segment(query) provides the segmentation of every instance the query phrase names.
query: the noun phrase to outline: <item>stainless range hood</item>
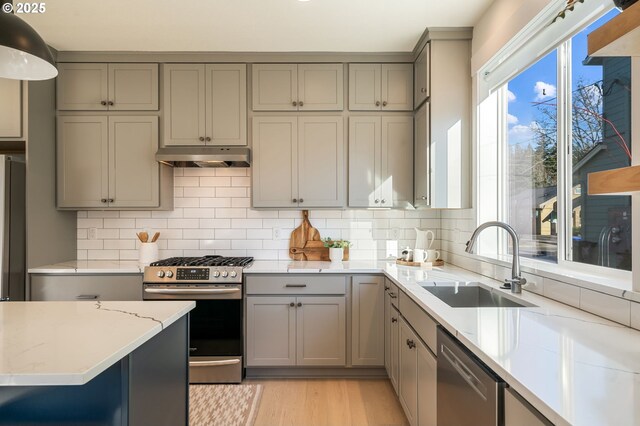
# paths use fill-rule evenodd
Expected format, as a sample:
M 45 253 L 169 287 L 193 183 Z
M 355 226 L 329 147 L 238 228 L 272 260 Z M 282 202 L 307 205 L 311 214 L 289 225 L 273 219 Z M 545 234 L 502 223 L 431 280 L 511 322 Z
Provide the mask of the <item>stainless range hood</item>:
M 175 147 L 160 147 L 156 154 L 156 160 L 161 163 L 169 165 L 173 167 L 250 167 L 250 149 L 243 147 L 217 147 L 209 146 L 205 147 L 183 146 Z

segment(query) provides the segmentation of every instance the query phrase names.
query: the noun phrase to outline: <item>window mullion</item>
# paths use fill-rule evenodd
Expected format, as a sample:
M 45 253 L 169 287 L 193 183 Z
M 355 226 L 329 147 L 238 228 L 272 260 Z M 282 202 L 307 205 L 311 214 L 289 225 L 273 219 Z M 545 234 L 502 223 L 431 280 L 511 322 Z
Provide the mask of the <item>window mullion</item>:
M 572 202 L 571 193 L 572 181 L 571 158 L 572 142 L 571 107 L 572 103 L 571 78 L 571 40 L 569 39 L 558 47 L 558 109 L 558 129 L 558 145 L 557 149 L 558 175 L 558 216 L 557 220 L 558 244 L 558 265 L 564 265 L 572 256 L 572 229 L 571 220 Z

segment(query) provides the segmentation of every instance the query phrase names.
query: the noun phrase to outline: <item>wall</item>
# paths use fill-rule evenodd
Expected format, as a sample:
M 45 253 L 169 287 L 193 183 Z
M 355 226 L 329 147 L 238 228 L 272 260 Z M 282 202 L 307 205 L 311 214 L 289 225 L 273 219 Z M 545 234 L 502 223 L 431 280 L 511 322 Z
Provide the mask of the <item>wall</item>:
M 175 209 L 171 211 L 81 211 L 77 213 L 78 259 L 111 259 L 138 260 L 136 232 L 143 230 L 161 233 L 159 244 L 161 258 L 173 256 L 198 256 L 208 254 L 235 256 L 252 256 L 257 259 L 288 260 L 289 237 L 292 230 L 300 223 L 301 213 L 297 210 L 255 210 L 250 208 L 250 169 L 239 168 L 227 169 L 187 169 L 175 168 Z M 342 238 L 352 241 L 351 259 L 364 259 L 385 258 L 389 254 L 396 256 L 398 247 L 415 246 L 415 227 L 437 230 L 440 226 L 439 211 L 360 210 L 311 210 L 310 217 L 312 225 L 319 229 L 322 237 Z M 97 240 L 88 240 L 89 228 L 97 228 Z M 280 239 L 273 238 L 275 229 L 280 230 Z M 398 239 L 393 233 L 397 229 Z

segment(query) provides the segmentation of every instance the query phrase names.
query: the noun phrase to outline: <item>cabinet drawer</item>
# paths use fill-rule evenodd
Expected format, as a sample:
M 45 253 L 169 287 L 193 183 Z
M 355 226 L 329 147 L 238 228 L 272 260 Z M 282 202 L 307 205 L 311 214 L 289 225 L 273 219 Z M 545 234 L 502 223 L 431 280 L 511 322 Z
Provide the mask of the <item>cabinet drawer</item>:
M 437 323 L 412 300 L 403 292 L 400 292 L 399 297 L 399 309 L 401 314 L 418 334 L 421 339 L 425 342 L 433 353 L 437 353 Z
M 31 275 L 31 301 L 69 301 L 84 300 L 93 301 L 97 300 L 114 301 L 142 301 L 142 274 L 129 275 Z
M 246 278 L 246 294 L 265 294 L 269 295 L 292 294 L 296 295 L 301 294 L 345 294 L 346 284 L 346 276 L 324 276 L 300 274 L 283 274 L 281 275 L 259 276 L 250 276 Z

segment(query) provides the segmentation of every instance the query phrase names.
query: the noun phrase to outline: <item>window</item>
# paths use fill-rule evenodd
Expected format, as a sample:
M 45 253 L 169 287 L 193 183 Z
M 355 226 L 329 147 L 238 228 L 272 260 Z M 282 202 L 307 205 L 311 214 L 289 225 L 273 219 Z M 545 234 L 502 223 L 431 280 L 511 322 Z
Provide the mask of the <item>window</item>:
M 511 224 L 521 237 L 521 255 L 528 258 L 580 269 L 589 272 L 590 268 L 602 267 L 631 271 L 631 196 L 588 196 L 587 177 L 589 173 L 631 165 L 631 58 L 605 58 L 587 57 L 587 35 L 620 12 L 613 10 L 591 24 L 500 86 L 479 107 L 478 184 L 478 210 L 486 208 L 487 203 L 495 203 L 493 217 Z M 480 247 L 482 254 L 499 257 L 512 253 L 501 233 L 497 244 L 486 243 Z M 492 155 L 499 159 L 492 164 L 482 161 Z M 495 125 L 498 129 L 496 137 L 487 128 Z M 478 216 L 483 221 L 487 219 L 487 212 L 479 212 Z M 487 114 L 486 109 L 493 109 L 494 115 Z M 489 174 L 488 167 L 493 167 L 495 172 Z

